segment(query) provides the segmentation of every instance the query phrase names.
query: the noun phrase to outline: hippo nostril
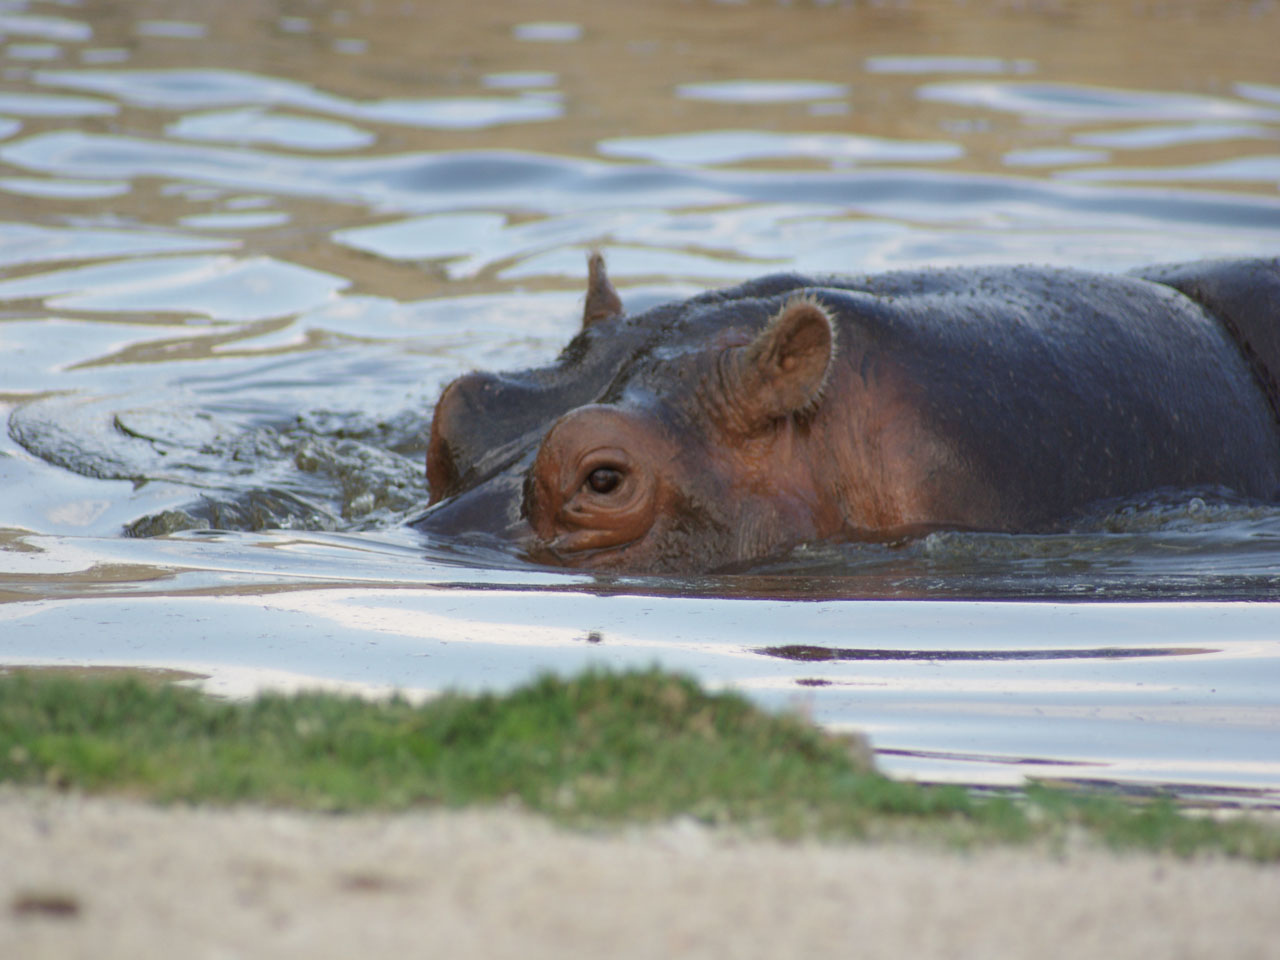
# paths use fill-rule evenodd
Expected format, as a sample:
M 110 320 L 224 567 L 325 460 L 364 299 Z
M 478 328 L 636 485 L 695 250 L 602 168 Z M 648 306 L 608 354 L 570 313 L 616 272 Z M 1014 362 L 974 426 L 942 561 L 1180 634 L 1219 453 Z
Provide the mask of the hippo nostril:
M 464 395 L 475 390 L 474 381 L 478 375 L 469 374 L 452 381 L 444 388 L 436 404 L 432 418 L 426 461 L 426 472 L 431 504 L 436 503 L 454 491 L 460 473 L 453 438 L 460 433 L 460 424 L 471 405 Z
M 495 436 L 491 427 L 494 412 L 501 408 L 505 395 L 502 379 L 491 374 L 471 372 L 452 380 L 442 391 L 433 413 L 426 462 L 426 469 L 431 504 L 459 492 L 466 480 L 470 480 L 481 468 L 487 456 L 508 438 L 505 428 L 500 436 Z
M 429 495 L 429 504 L 435 504 L 452 492 L 458 481 L 459 474 L 450 444 L 433 428 L 430 438 L 426 461 L 426 473 Z

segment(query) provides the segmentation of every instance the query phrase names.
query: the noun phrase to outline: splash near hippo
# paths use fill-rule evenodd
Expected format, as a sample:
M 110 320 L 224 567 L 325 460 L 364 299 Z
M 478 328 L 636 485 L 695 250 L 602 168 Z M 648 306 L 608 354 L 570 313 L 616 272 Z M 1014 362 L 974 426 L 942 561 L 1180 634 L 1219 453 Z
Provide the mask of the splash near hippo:
M 533 561 L 626 572 L 701 572 L 778 554 L 806 541 L 897 538 L 943 529 L 1025 532 L 1055 529 L 1095 503 L 1163 488 L 1222 488 L 1251 499 L 1272 500 L 1280 487 L 1280 259 L 1192 263 L 1112 275 L 1039 267 L 953 268 L 853 277 L 771 276 L 628 316 L 598 256 L 591 257 L 582 329 L 551 366 L 507 374 L 469 373 L 444 389 L 435 411 L 426 463 L 432 506 L 414 525 L 436 536 L 484 533 L 515 544 Z

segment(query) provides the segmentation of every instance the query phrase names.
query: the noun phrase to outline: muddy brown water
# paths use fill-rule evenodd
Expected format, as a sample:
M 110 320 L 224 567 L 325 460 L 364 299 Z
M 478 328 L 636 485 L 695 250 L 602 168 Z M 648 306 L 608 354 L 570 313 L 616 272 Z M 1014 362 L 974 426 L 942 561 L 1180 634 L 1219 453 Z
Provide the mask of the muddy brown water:
M 1113 271 L 1160 261 L 1280 254 L 1280 4 L 1273 2 L 685 2 L 621 3 L 299 2 L 72 4 L 16 0 L 0 11 L 0 663 L 189 670 L 225 694 L 320 683 L 351 690 L 502 689 L 544 671 L 661 663 L 836 726 L 866 730 L 893 775 L 1011 786 L 1031 777 L 1163 790 L 1220 803 L 1280 803 L 1280 510 L 1209 491 L 1165 492 L 1118 505 L 1068 534 L 1028 537 L 946 533 L 897 545 L 809 546 L 744 570 L 692 579 L 604 578 L 532 567 L 496 547 L 425 541 L 402 524 L 425 504 L 424 431 L 437 390 L 463 370 L 524 367 L 553 356 L 575 328 L 588 249 L 601 248 L 631 309 L 775 270 L 859 272 L 934 264 L 1050 263 Z

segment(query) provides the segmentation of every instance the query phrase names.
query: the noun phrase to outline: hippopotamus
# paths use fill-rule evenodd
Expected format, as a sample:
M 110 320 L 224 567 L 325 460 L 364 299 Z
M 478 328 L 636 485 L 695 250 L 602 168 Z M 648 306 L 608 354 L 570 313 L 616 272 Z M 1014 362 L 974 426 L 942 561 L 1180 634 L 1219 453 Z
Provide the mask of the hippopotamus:
M 513 373 L 469 373 L 446 386 L 434 410 L 426 463 L 431 506 L 414 524 L 433 536 L 483 535 L 505 541 L 536 562 L 631 573 L 693 573 L 724 569 L 820 540 L 897 540 L 941 529 L 1022 532 L 1061 529 L 1096 504 L 1167 488 L 1225 490 L 1246 498 L 1274 500 L 1280 485 L 1280 258 L 1154 266 L 1119 276 L 1055 267 L 1003 266 L 908 270 L 868 276 L 773 275 L 628 315 L 598 253 L 591 256 L 581 329 L 552 365 Z

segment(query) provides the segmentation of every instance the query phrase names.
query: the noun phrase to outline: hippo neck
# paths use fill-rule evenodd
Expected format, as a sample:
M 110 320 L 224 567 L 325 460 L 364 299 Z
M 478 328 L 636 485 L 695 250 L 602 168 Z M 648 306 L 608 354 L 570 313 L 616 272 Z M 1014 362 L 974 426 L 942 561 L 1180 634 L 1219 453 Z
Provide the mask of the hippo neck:
M 1229 316 L 1224 314 L 1218 317 L 1224 328 L 1237 345 L 1256 382 L 1267 400 L 1278 429 L 1280 429 L 1280 382 L 1277 378 L 1275 361 L 1269 362 L 1257 348 L 1243 329 Z
M 1278 426 L 1280 422 L 1280 257 L 1245 260 L 1202 261 L 1190 264 L 1165 264 L 1132 271 L 1134 276 L 1173 288 L 1197 303 L 1219 322 L 1238 347 L 1256 382 L 1265 396 Z

